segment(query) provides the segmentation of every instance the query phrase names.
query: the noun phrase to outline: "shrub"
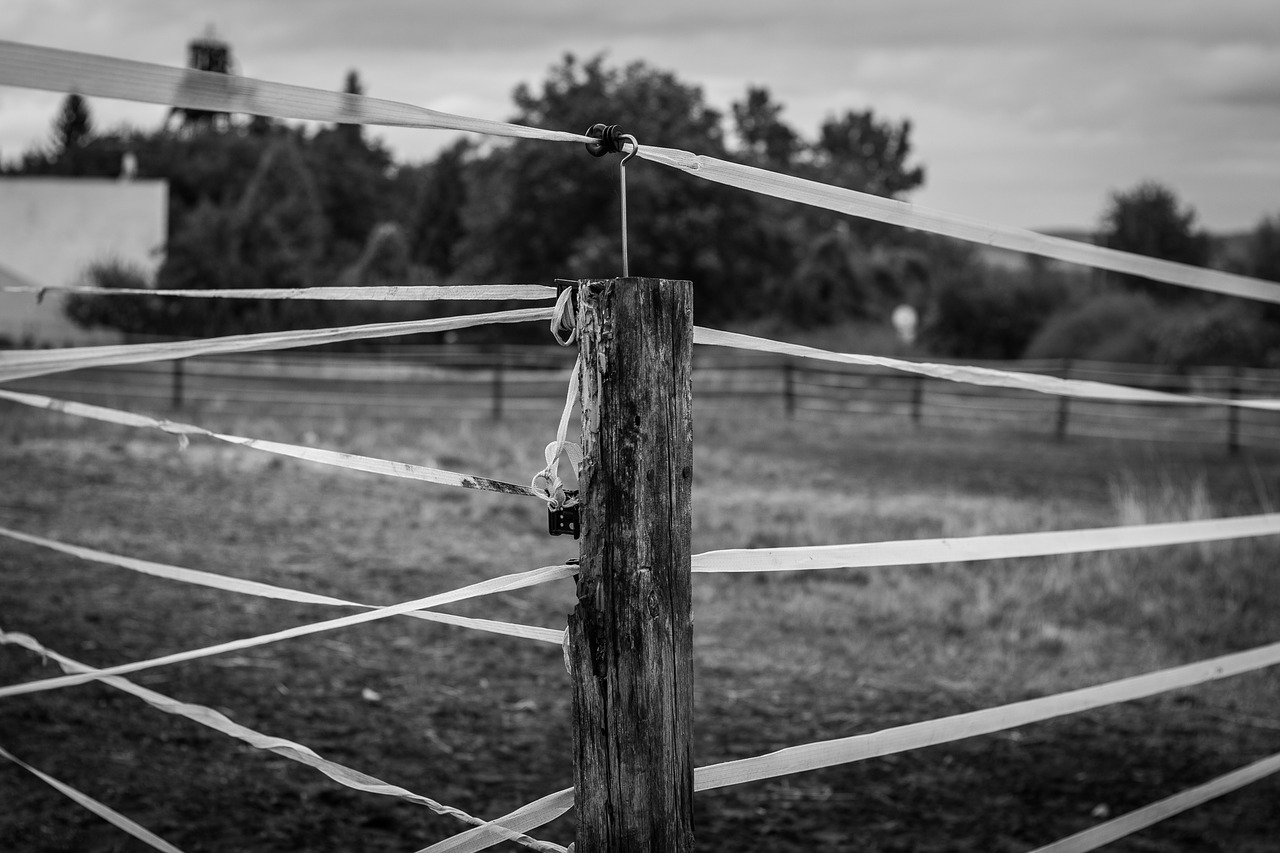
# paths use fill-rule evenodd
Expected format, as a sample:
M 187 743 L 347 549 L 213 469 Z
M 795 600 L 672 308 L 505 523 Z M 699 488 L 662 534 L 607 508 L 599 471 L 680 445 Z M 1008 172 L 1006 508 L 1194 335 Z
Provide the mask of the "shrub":
M 63 313 L 79 327 L 89 329 L 98 327 L 113 328 L 129 333 L 146 333 L 152 331 L 158 307 L 158 297 L 142 296 L 71 294 L 63 303 Z M 144 289 L 152 286 L 148 273 L 139 266 L 119 260 L 107 260 L 91 263 L 85 270 L 82 277 L 84 285 L 105 288 Z
M 961 358 L 1011 359 L 1019 357 L 1047 318 L 1071 298 L 1065 276 L 1041 270 L 1021 272 L 990 268 L 974 264 L 943 273 L 935 285 L 925 314 L 921 336 L 922 343 L 940 354 Z
M 1203 365 L 1253 367 L 1280 365 L 1280 327 L 1262 317 L 1255 307 L 1225 300 L 1209 306 L 1161 307 L 1143 294 L 1107 294 L 1053 316 L 1024 352 L 1027 358 L 1074 358 L 1101 361 L 1161 364 L 1180 369 Z
M 1280 363 L 1280 327 L 1265 320 L 1253 306 L 1227 302 L 1205 310 L 1181 310 L 1162 319 L 1153 331 L 1159 362 L 1180 368 L 1198 365 L 1249 367 L 1274 366 Z
M 1149 297 L 1130 293 L 1114 293 L 1101 296 L 1057 312 L 1042 327 L 1026 347 L 1022 357 L 1033 359 L 1072 358 L 1111 361 L 1149 363 L 1156 361 L 1156 343 L 1152 330 L 1159 316 L 1159 310 Z

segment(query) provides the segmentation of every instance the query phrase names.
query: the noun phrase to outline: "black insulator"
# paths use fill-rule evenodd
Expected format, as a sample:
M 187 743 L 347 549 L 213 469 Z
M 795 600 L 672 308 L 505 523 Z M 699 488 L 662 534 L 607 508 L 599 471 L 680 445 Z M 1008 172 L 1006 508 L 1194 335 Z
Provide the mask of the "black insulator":
M 602 123 L 593 124 L 587 131 L 586 135 L 593 137 L 600 141 L 586 143 L 587 150 L 592 156 L 601 157 L 611 153 L 623 154 L 622 138 L 625 134 L 618 125 L 606 125 Z

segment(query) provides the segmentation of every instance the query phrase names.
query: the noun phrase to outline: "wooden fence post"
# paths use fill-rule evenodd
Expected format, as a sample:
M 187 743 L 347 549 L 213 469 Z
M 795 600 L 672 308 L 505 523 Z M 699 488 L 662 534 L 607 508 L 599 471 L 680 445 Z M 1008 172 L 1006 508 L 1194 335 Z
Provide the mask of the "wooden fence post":
M 911 385 L 910 414 L 913 424 L 917 426 L 921 424 L 924 398 L 924 390 L 925 376 L 917 374 L 911 377 Z
M 1058 398 L 1058 403 L 1056 429 L 1056 437 L 1057 441 L 1063 441 L 1067 438 L 1070 406 L 1070 397 L 1063 395 Z M 1061 369 L 1061 379 L 1069 379 L 1072 365 L 1071 359 L 1063 359 Z
M 1239 435 L 1240 407 L 1232 405 L 1227 407 L 1228 421 L 1228 452 L 1233 455 L 1238 453 L 1240 448 Z M 1232 369 L 1229 381 L 1228 396 L 1231 400 L 1239 399 L 1241 391 L 1241 382 L 1242 370 L 1237 367 Z
M 794 378 L 795 366 L 789 361 L 783 362 L 784 398 L 784 403 L 785 413 L 788 419 L 794 418 L 796 409 L 796 404 Z
M 171 408 L 176 411 L 182 408 L 184 401 L 184 363 L 182 359 L 174 359 L 171 363 Z
M 492 378 L 492 419 L 496 421 L 503 420 L 504 369 L 505 360 L 502 345 L 495 345 L 495 359 Z
M 688 281 L 627 278 L 578 283 L 584 459 L 580 478 L 582 538 L 576 609 L 569 619 L 569 662 L 573 686 L 577 853 L 687 853 L 692 850 L 692 762 L 691 493 L 693 450 L 692 423 L 692 287 Z

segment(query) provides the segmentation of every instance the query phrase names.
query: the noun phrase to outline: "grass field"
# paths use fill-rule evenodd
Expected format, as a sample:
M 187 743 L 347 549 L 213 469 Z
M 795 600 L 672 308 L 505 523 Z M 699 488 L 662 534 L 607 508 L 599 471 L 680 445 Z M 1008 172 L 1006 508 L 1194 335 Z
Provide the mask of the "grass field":
M 701 765 L 1083 686 L 1280 640 L 1279 543 L 1272 539 L 1102 555 L 787 575 L 695 576 L 695 762 Z M 183 451 L 173 439 L 0 404 L 0 525 L 95 548 L 369 602 L 392 603 L 576 556 L 574 542 L 546 536 L 540 502 L 333 471 L 198 439 Z M 1064 445 L 1015 430 L 989 434 L 904 429 L 898 420 L 796 424 L 744 416 L 697 420 L 694 551 L 1068 528 L 1260 512 L 1280 507 L 1280 453 L 1227 456 L 1222 449 L 1075 440 Z M 699 851 L 1025 851 L 1280 750 L 1280 674 L 1269 671 L 984 738 L 697 795 Z M 301 741 L 323 755 L 482 817 L 494 817 L 572 782 L 569 683 L 559 648 L 409 619 L 395 619 L 143 673 L 133 680 L 172 697 L 212 706 L 256 730 Z M 0 747 L 108 804 L 187 851 L 414 851 L 466 827 L 415 805 L 347 790 L 310 770 L 157 711 L 107 686 L 88 685 L 0 701 Z M 332 617 L 335 611 L 178 585 L 0 539 L 0 629 L 28 632 L 54 650 L 99 667 Z M 359 416 L 304 421 L 194 413 L 183 419 L 249 436 L 297 441 L 524 482 L 537 470 L 555 421 L 393 423 Z M 147 849 L 7 762 L 0 764 L 0 851 L 130 851 Z M 1280 832 L 1280 781 L 1271 778 L 1112 846 L 1113 850 L 1275 851 Z M 572 583 L 564 581 L 445 608 L 458 613 L 560 628 L 573 604 Z M 24 649 L 0 646 L 0 684 L 59 673 Z M 572 815 L 532 834 L 564 844 L 573 839 Z

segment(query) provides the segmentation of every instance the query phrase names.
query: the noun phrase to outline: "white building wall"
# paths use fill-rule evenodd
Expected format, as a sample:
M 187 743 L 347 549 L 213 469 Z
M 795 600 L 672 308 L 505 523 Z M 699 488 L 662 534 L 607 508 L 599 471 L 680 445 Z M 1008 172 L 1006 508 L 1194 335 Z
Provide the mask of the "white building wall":
M 118 259 L 153 273 L 159 265 L 168 227 L 168 183 L 162 180 L 123 181 L 91 178 L 16 177 L 0 179 L 0 283 L 21 282 L 44 286 L 81 284 L 84 271 L 91 263 Z M 0 293 L 0 335 L 19 345 L 68 345 L 119 341 L 121 336 L 113 331 L 80 329 L 63 316 L 61 295 L 49 294 L 39 303 L 29 294 Z

